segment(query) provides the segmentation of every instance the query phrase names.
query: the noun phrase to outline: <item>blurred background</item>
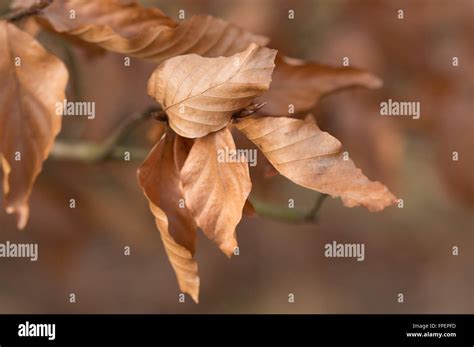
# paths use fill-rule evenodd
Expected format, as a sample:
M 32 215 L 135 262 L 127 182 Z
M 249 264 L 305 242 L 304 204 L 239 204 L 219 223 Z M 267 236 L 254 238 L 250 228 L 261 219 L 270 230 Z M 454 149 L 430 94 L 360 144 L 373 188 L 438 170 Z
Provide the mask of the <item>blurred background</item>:
M 14 218 L 0 210 L 0 242 L 39 243 L 39 261 L 31 262 L 27 259 L 0 259 L 0 313 L 474 313 L 474 217 L 474 122 L 473 103 L 474 57 L 473 0 L 420 0 L 416 1 L 330 0 L 151 0 L 141 2 L 148 6 L 156 6 L 178 21 L 178 10 L 184 9 L 187 17 L 196 14 L 211 14 L 236 23 L 250 31 L 271 37 L 270 46 L 289 56 L 340 66 L 344 57 L 349 57 L 351 66 L 365 68 L 383 79 L 385 86 L 376 91 L 353 89 L 336 93 L 322 99 L 314 111 L 321 127 L 338 138 L 356 163 L 370 179 L 381 181 L 405 203 L 403 208 L 391 207 L 380 213 L 371 213 L 362 208 L 344 208 L 339 199 L 326 198 L 317 223 L 292 223 L 261 217 L 244 218 L 236 229 L 241 253 L 229 260 L 200 231 L 197 258 L 201 280 L 200 303 L 196 306 L 189 297 L 184 304 L 178 302 L 179 289 L 146 201 L 136 181 L 137 161 L 110 161 L 92 164 L 51 159 L 46 162 L 32 193 L 30 222 L 25 231 L 16 231 Z M 123 57 L 114 54 L 93 52 L 72 46 L 53 34 L 43 32 L 37 37 L 50 49 L 62 57 L 70 70 L 69 100 L 96 101 L 96 120 L 65 119 L 60 139 L 102 142 L 118 124 L 135 112 L 142 112 L 155 103 L 146 95 L 146 82 L 155 65 L 133 59 L 130 68 L 123 68 Z M 309 211 L 318 197 L 317 193 L 303 189 L 280 177 L 262 178 L 258 169 L 250 168 L 253 179 L 253 197 L 273 211 L 287 210 L 288 199 L 294 199 L 297 213 Z M 379 116 L 379 105 L 390 98 L 396 101 L 421 101 L 421 119 Z M 365 244 L 365 262 L 349 258 L 324 258 L 324 244 L 333 242 Z M 146 123 L 129 136 L 126 145 L 148 149 L 153 145 L 146 135 L 151 123 Z M 7 11 L 9 1 L 0 2 L 0 14 Z M 69 303 L 69 293 L 76 293 L 76 304 Z M 404 303 L 397 303 L 397 293 L 404 293 Z M 452 57 L 459 57 L 459 67 L 452 66 Z M 404 10 L 404 20 L 397 19 L 398 9 Z M 76 209 L 70 209 L 68 201 L 76 199 Z M 459 161 L 452 161 L 453 151 L 459 152 Z M 124 256 L 125 246 L 131 247 L 131 256 Z M 295 303 L 288 303 L 289 293 L 295 294 Z M 459 247 L 459 256 L 452 255 L 453 246 Z M 288 19 L 288 10 L 294 10 L 295 19 Z

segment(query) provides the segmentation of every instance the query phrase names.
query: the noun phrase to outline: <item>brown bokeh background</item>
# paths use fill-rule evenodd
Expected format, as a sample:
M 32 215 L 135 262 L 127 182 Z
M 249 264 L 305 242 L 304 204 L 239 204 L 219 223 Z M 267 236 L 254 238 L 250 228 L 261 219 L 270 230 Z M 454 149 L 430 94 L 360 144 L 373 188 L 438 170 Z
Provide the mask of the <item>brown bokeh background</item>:
M 12 217 L 0 211 L 0 241 L 39 243 L 39 261 L 31 262 L 27 259 L 0 259 L 0 313 L 474 313 L 474 233 L 473 205 L 474 201 L 474 124 L 473 103 L 474 57 L 473 2 L 469 0 L 374 1 L 370 0 L 207 0 L 141 1 L 148 6 L 158 6 L 174 19 L 182 8 L 188 17 L 200 13 L 211 14 L 239 24 L 250 31 L 271 37 L 271 46 L 290 56 L 341 66 L 343 57 L 349 57 L 351 65 L 370 70 L 384 80 L 384 87 L 376 91 L 353 89 L 330 95 L 322 100 L 314 110 L 321 127 L 339 138 L 356 163 L 371 179 L 383 182 L 404 202 L 404 209 L 393 207 L 379 213 L 371 213 L 362 208 L 345 209 L 339 199 L 327 199 L 321 210 L 318 224 L 296 224 L 258 217 L 244 219 L 237 228 L 240 255 L 229 260 L 200 233 L 197 257 L 201 278 L 200 304 L 195 305 L 189 297 L 184 305 L 178 302 L 179 289 L 147 205 L 136 180 L 137 161 L 113 161 L 91 164 L 51 159 L 47 161 L 34 189 L 31 201 L 31 219 L 25 231 L 17 231 Z M 40 33 L 39 40 L 63 58 L 70 71 L 69 99 L 96 102 L 97 118 L 93 120 L 65 119 L 61 139 L 103 141 L 118 122 L 134 112 L 146 110 L 154 102 L 145 94 L 146 81 L 155 65 L 134 60 L 130 68 L 123 68 L 122 57 L 114 54 L 94 54 L 72 46 L 54 34 Z M 279 177 L 263 179 L 255 177 L 253 197 L 278 211 L 286 209 L 288 199 L 294 199 L 298 211 L 310 210 L 318 195 Z M 379 116 L 379 103 L 390 98 L 397 101 L 421 101 L 421 119 Z M 365 244 L 365 260 L 324 258 L 324 244 L 334 241 Z M 127 140 L 127 145 L 152 147 L 146 136 L 149 122 L 135 131 Z M 68 208 L 71 197 L 77 200 L 77 209 Z M 1 1 L 0 12 L 6 12 L 9 1 Z M 123 256 L 124 246 L 131 246 L 131 256 Z M 69 293 L 76 293 L 77 303 L 69 303 Z M 397 293 L 404 293 L 405 303 L 397 303 Z M 397 19 L 397 9 L 404 9 L 404 20 Z M 459 256 L 452 256 L 452 246 L 459 246 Z M 289 9 L 295 10 L 295 20 L 288 20 Z M 459 57 L 459 67 L 452 67 L 453 56 Z M 459 152 L 459 161 L 452 161 L 452 151 Z M 295 294 L 295 303 L 288 303 L 288 293 Z

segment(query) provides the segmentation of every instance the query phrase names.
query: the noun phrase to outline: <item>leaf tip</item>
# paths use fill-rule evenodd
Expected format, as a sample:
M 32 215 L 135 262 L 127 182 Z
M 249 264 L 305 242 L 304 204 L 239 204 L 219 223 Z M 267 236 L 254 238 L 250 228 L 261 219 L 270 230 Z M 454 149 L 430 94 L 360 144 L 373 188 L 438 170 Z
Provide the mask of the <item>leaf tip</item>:
M 238 245 L 236 240 L 234 236 L 233 238 L 227 240 L 220 244 L 220 248 L 223 252 L 229 259 L 234 255 L 236 248 L 238 248 Z
M 196 304 L 199 304 L 199 293 L 198 292 L 190 294 L 191 297 Z
M 19 230 L 23 230 L 26 226 L 29 218 L 29 209 L 28 205 L 25 203 L 18 206 L 7 206 L 6 209 L 7 214 L 16 214 L 17 220 L 17 227 Z
M 383 85 L 384 84 L 382 79 L 372 74 L 368 73 L 367 72 L 366 80 L 366 84 L 367 88 L 372 89 L 378 89 L 382 87 Z
M 199 292 L 200 282 L 199 277 L 196 277 L 196 278 L 190 281 L 182 281 L 178 279 L 179 286 L 182 293 L 185 293 L 189 295 L 196 304 L 199 304 Z

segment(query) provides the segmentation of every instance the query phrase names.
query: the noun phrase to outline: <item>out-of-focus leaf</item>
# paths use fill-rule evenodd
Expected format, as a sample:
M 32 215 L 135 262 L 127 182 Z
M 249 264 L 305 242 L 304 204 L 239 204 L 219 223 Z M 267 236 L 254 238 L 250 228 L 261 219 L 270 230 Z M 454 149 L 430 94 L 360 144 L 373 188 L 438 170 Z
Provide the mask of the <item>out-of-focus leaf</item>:
M 146 8 L 132 1 L 108 0 L 93 1 L 87 0 L 63 0 L 55 1 L 40 13 L 42 23 L 56 31 L 97 45 L 107 50 L 127 55 L 151 60 L 158 63 L 175 56 L 190 53 L 213 57 L 231 55 L 244 49 L 252 42 L 263 45 L 269 42 L 267 38 L 252 34 L 235 25 L 214 17 L 201 15 L 195 16 L 179 24 L 156 8 Z M 34 1 L 23 1 L 15 7 L 29 7 Z
M 380 79 L 368 72 L 360 69 L 349 67 L 334 67 L 310 62 L 306 62 L 299 60 L 278 55 L 276 59 L 276 67 L 273 76 L 273 80 L 268 92 L 263 95 L 259 98 L 259 102 L 267 102 L 267 104 L 260 113 L 265 115 L 276 116 L 296 114 L 308 111 L 313 108 L 318 101 L 323 95 L 337 91 L 344 88 L 360 86 L 371 89 L 379 88 L 383 83 Z
M 18 228 L 25 228 L 29 214 L 28 200 L 32 190 L 34 182 L 41 170 L 43 161 L 47 158 L 56 136 L 59 132 L 61 127 L 61 116 L 56 113 L 56 102 L 62 103 L 65 98 L 65 90 L 68 79 L 68 73 L 63 63 L 56 57 L 45 50 L 35 39 L 12 24 L 0 20 L 0 79 L 2 86 L 0 93 L 0 156 L 4 173 L 3 184 L 6 212 L 17 214 L 18 222 Z

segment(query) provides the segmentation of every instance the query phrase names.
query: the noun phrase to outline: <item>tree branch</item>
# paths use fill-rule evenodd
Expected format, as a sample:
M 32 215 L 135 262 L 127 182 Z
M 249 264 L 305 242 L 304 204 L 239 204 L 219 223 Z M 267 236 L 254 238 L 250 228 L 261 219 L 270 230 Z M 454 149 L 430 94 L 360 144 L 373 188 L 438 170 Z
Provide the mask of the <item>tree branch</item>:
M 63 159 L 81 161 L 88 163 L 92 163 L 102 161 L 108 159 L 124 159 L 125 152 L 130 152 L 130 160 L 145 160 L 148 150 L 135 147 L 128 147 L 120 144 L 136 129 L 136 127 L 150 118 L 159 108 L 153 107 L 142 113 L 134 113 L 131 117 L 126 117 L 108 137 L 103 143 L 85 142 L 66 142 L 57 140 L 49 156 L 55 159 Z
M 62 160 L 72 160 L 81 161 L 87 163 L 94 163 L 110 159 L 125 160 L 125 155 L 127 151 L 130 155 L 130 160 L 143 161 L 148 154 L 148 149 L 121 145 L 124 139 L 140 124 L 151 117 L 158 121 L 167 122 L 168 119 L 165 111 L 160 108 L 154 108 L 142 113 L 136 113 L 122 121 L 106 140 L 101 144 L 90 142 L 68 142 L 56 140 L 53 148 L 50 154 L 50 158 Z M 317 223 L 319 212 L 327 195 L 325 194 L 320 194 L 315 204 L 309 212 L 282 207 L 275 206 L 254 198 L 250 199 L 258 216 L 265 217 L 293 223 Z M 1 18 L 10 22 L 16 22 L 28 17 L 40 14 L 45 9 L 52 4 L 54 0 L 42 0 L 26 9 L 21 9 L 17 11 L 7 14 Z M 240 118 L 249 116 L 257 112 L 266 105 L 266 102 L 250 105 L 246 108 L 233 114 L 232 119 L 237 122 Z
M 131 116 L 124 119 L 103 143 L 100 144 L 91 142 L 65 142 L 57 139 L 49 157 L 56 159 L 67 159 L 81 161 L 89 163 L 96 162 L 108 159 L 123 159 L 124 152 L 128 151 L 131 155 L 130 160 L 144 160 L 146 157 L 146 150 L 134 147 L 127 148 L 126 146 L 121 145 L 124 140 L 136 127 L 145 121 L 152 118 L 158 121 L 162 121 L 167 122 L 167 117 L 165 112 L 159 107 L 153 107 L 141 113 L 136 113 Z M 267 103 L 251 104 L 246 108 L 234 114 L 233 117 L 240 118 L 251 115 L 261 109 Z
M 69 160 L 80 161 L 86 163 L 93 163 L 103 161 L 110 159 L 124 160 L 126 152 L 130 152 L 130 161 L 143 161 L 146 157 L 149 150 L 142 148 L 130 146 L 131 147 L 119 145 L 110 149 L 101 144 L 89 142 L 76 142 L 74 143 L 70 142 L 56 141 L 56 142 L 50 154 L 50 158 L 61 160 Z

